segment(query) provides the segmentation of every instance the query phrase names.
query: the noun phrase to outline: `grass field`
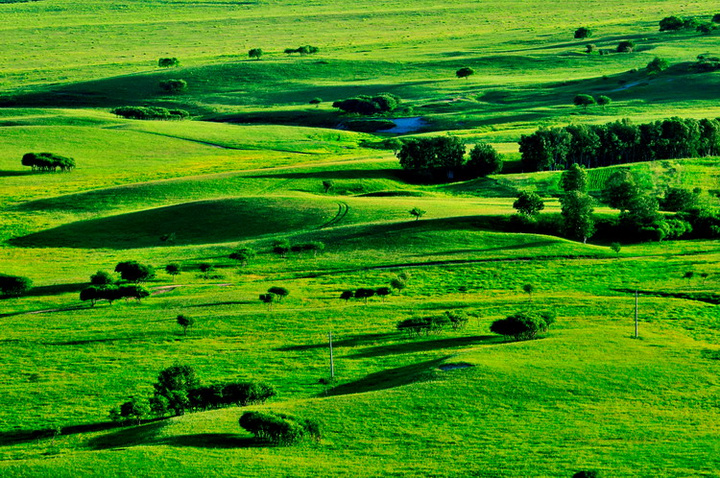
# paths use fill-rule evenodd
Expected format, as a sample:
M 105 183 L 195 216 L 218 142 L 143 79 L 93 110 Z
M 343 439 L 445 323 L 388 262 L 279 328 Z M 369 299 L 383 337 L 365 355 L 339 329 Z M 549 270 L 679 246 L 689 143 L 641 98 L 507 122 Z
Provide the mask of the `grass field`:
M 537 191 L 545 200 L 544 216 L 560 213 L 560 172 L 522 172 L 517 140 L 540 127 L 630 119 L 637 123 L 672 117 L 719 118 L 720 72 L 694 73 L 688 68 L 698 54 L 720 55 L 719 34 L 658 32 L 658 20 L 673 14 L 710 21 L 713 5 L 675 0 L 528 2 L 338 2 L 149 0 L 97 1 L 43 0 L 0 4 L 0 269 L 0 273 L 30 277 L 34 286 L 26 296 L 0 299 L 0 475 L 10 477 L 61 476 L 571 476 L 578 470 L 598 470 L 603 477 L 668 476 L 720 476 L 720 286 L 720 243 L 708 239 L 627 244 L 617 252 L 599 241 L 584 244 L 549 235 L 508 233 L 499 226 L 520 191 Z M 505 156 L 506 171 L 485 178 L 441 184 L 423 184 L 403 173 L 393 152 L 376 145 L 398 135 L 358 133 L 339 127 L 348 118 L 330 105 L 337 99 L 389 91 L 404 99 L 395 117 L 422 119 L 422 128 L 399 135 L 404 138 L 451 134 L 468 143 L 489 142 Z M 159 371 L 175 364 L 191 364 L 204 384 L 248 380 L 271 383 L 279 395 L 263 405 L 206 411 L 124 427 L 109 422 L 108 411 L 132 396 L 149 396 Z M 713 156 L 629 165 L 644 183 L 700 189 L 706 208 L 719 210 L 720 162 Z M 145 284 L 152 295 L 141 301 L 89 304 L 78 299 L 93 273 L 131 259 L 155 266 L 157 276 Z M 322 440 L 285 447 L 259 442 L 237 425 L 247 409 L 289 413 L 321 423 Z M 556 311 L 557 323 L 538 340 L 509 342 L 489 331 L 493 321 L 525 309 Z M 396 330 L 399 320 L 463 309 L 474 316 L 464 329 L 412 338 Z M 109 111 L 121 105 L 180 107 L 193 115 L 186 121 L 143 121 L 118 118 Z M 36 173 L 20 164 L 24 153 L 46 151 L 75 158 L 78 167 L 70 173 Z M 383 299 L 340 301 L 342 290 L 384 286 L 405 273 L 408 287 Z M 322 241 L 324 251 L 274 254 L 272 243 Z M 571 103 L 577 93 L 611 96 L 610 106 L 581 109 Z M 590 194 L 597 196 L 616 166 L 588 171 Z M 257 299 L 272 286 L 287 287 L 291 295 L 270 309 Z M 585 54 L 586 43 L 608 51 L 627 38 L 638 43 L 634 53 Z M 160 90 L 159 81 L 185 78 L 189 89 L 174 96 Z M 227 256 L 239 247 L 252 247 L 258 254 L 243 267 Z M 653 76 L 644 68 L 656 55 L 669 60 L 671 68 Z M 633 339 L 634 290 L 639 290 L 640 339 Z M 310 44 L 320 48 L 316 55 L 286 55 L 282 50 Z M 333 333 L 335 380 L 329 381 L 328 333 Z M 197 321 L 185 335 L 174 319 L 182 313 Z M 179 68 L 156 68 L 161 57 L 178 57 Z M 580 25 L 594 29 L 591 39 L 572 38 Z M 476 73 L 465 80 L 454 77 L 460 67 L 472 67 Z M 163 271 L 170 262 L 182 265 L 177 278 Z M 595 213 L 608 217 L 618 212 L 597 203 Z M 263 48 L 261 60 L 247 58 L 249 48 Z M 417 221 L 408 212 L 415 207 L 427 212 Z M 203 262 L 215 266 L 210 274 L 200 272 Z

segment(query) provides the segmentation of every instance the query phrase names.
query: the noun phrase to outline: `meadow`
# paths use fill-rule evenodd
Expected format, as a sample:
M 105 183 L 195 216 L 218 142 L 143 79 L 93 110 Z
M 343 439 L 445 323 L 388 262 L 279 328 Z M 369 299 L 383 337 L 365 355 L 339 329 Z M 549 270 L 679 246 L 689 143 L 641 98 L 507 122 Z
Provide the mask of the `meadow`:
M 716 13 L 707 3 L 671 0 L 546 2 L 397 0 L 341 2 L 149 0 L 99 1 L 44 0 L 0 4 L 0 231 L 0 273 L 31 278 L 34 287 L 24 296 L 0 299 L 0 476 L 571 476 L 579 470 L 597 470 L 600 476 L 720 476 L 720 243 L 702 239 L 623 244 L 618 252 L 598 238 L 585 244 L 557 236 L 510 232 L 497 225 L 516 212 L 512 206 L 520 191 L 535 191 L 544 198 L 547 217 L 560 214 L 561 171 L 523 172 L 517 141 L 540 127 L 603 123 L 628 118 L 636 124 L 670 117 L 717 118 L 720 72 L 694 73 L 690 67 L 699 54 L 719 56 L 719 33 L 658 32 L 658 21 L 669 14 L 708 20 Z M 123 427 L 110 421 L 108 411 L 131 397 L 149 396 L 159 371 L 178 363 L 192 366 L 204 384 L 262 380 L 279 394 L 265 404 L 205 411 Z M 503 172 L 483 178 L 444 183 L 418 181 L 403 171 L 385 141 L 451 134 L 472 146 L 481 141 L 492 144 L 506 159 Z M 720 160 L 709 156 L 628 165 L 660 194 L 665 187 L 699 188 L 707 210 L 720 211 Z M 391 117 L 422 118 L 421 129 L 400 134 L 353 132 L 342 124 L 349 120 L 331 103 L 356 95 L 383 92 L 401 96 L 401 106 Z M 140 301 L 83 302 L 78 299 L 93 274 L 132 259 L 155 266 L 157 276 L 143 284 L 152 294 Z M 318 420 L 323 438 L 290 447 L 259 442 L 237 424 L 246 410 L 265 410 Z M 490 324 L 516 311 L 554 310 L 558 321 L 536 340 L 510 341 L 490 332 Z M 465 328 L 415 337 L 397 331 L 398 321 L 461 310 L 473 316 Z M 110 113 L 117 106 L 151 106 L 186 109 L 193 119 L 178 121 L 132 121 Z M 73 172 L 39 173 L 21 165 L 23 153 L 45 151 L 75 158 Z M 387 286 L 401 275 L 408 286 L 383 298 L 340 300 L 342 291 Z M 277 241 L 323 243 L 322 252 L 273 253 Z M 598 199 L 605 181 L 619 166 L 588 170 L 589 192 Z M 588 42 L 606 50 L 629 38 L 639 45 L 633 53 L 586 54 Z M 611 96 L 612 104 L 579 109 L 572 101 L 580 93 Z M 270 308 L 257 298 L 274 285 L 288 288 L 290 295 Z M 185 79 L 189 88 L 177 95 L 161 91 L 159 81 Z M 241 246 L 258 252 L 245 266 L 228 257 Z M 672 65 L 656 75 L 644 68 L 657 55 Z M 317 45 L 317 55 L 284 54 L 284 48 Z M 180 313 L 196 319 L 186 335 L 175 321 Z M 639 338 L 634 338 L 634 291 L 639 291 Z M 178 57 L 178 68 L 157 68 L 158 58 Z M 610 218 L 619 212 L 597 202 L 595 215 Z M 580 25 L 594 29 L 591 39 L 572 38 Z M 328 333 L 333 333 L 334 377 L 330 376 Z M 182 266 L 177 277 L 164 272 L 171 262 Z M 463 80 L 454 73 L 467 66 L 476 72 Z M 261 60 L 247 58 L 250 48 L 263 48 Z M 415 207 L 426 211 L 418 220 L 408 213 Z

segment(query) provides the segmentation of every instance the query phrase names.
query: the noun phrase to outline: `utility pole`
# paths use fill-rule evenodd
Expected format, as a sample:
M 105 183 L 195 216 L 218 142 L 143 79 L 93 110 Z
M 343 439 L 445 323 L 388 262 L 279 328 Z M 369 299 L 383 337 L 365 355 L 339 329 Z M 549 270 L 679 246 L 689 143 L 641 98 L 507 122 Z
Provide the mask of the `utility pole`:
M 328 334 L 329 340 L 329 344 L 330 364 L 330 371 L 331 379 L 334 379 L 334 360 L 333 356 L 332 339 L 332 334 L 330 331 Z
M 638 327 L 638 292 L 636 289 L 635 294 L 635 312 L 634 316 L 635 330 L 635 338 L 639 338 Z

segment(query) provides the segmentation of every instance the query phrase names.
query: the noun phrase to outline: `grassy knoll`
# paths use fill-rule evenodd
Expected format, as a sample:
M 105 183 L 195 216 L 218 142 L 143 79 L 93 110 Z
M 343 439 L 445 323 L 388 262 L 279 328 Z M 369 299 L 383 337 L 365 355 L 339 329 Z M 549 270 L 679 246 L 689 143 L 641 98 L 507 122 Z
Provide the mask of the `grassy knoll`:
M 690 67 L 700 53 L 718 56 L 716 34 L 658 32 L 658 20 L 672 14 L 710 20 L 709 5 L 676 1 L 522 2 L 355 1 L 351 6 L 323 0 L 312 3 L 136 0 L 0 2 L 0 66 L 0 273 L 30 277 L 35 286 L 22 297 L 0 299 L 0 476 L 569 476 L 581 469 L 598 469 L 604 477 L 719 475 L 718 396 L 720 245 L 711 239 L 625 244 L 617 251 L 604 242 L 583 244 L 552 235 L 507 233 L 513 202 L 520 191 L 537 191 L 545 201 L 544 216 L 560 213 L 560 171 L 523 173 L 516 141 L 539 127 L 630 119 L 637 123 L 674 116 L 708 118 L 720 116 L 717 100 L 720 72 L 694 73 Z M 192 365 L 204 384 L 250 380 L 270 383 L 279 394 L 265 405 L 207 411 L 120 428 L 109 420 L 107 411 L 134 396 L 148 396 L 160 370 L 176 364 Z M 507 161 L 503 173 L 467 181 L 428 184 L 402 171 L 386 139 L 457 135 L 470 146 L 483 140 L 497 147 Z M 720 167 L 717 158 L 695 158 L 599 168 L 588 172 L 589 193 L 598 198 L 605 180 L 619 167 L 628 167 L 659 196 L 667 187 L 700 188 L 704 207 L 719 209 Z M 330 107 L 334 100 L 388 91 L 404 99 L 392 117 L 422 118 L 421 129 L 400 135 L 355 133 L 341 128 L 350 117 Z M 141 301 L 81 302 L 79 296 L 93 274 L 132 259 L 155 266 L 157 276 L 143 284 L 152 294 Z M 246 409 L 289 413 L 321 423 L 322 440 L 284 448 L 255 440 L 237 424 Z M 511 342 L 489 332 L 492 321 L 526 310 L 553 310 L 558 321 L 536 341 Z M 414 337 L 397 331 L 398 321 L 452 311 L 471 313 L 467 327 Z M 138 121 L 115 117 L 109 109 L 123 104 L 187 109 L 193 118 L 185 121 Z M 75 158 L 78 167 L 70 173 L 35 173 L 20 164 L 24 153 L 47 151 Z M 386 287 L 401 276 L 406 287 L 382 298 L 340 300 L 342 291 Z M 571 105 L 577 93 L 611 96 L 612 105 L 584 109 Z M 278 239 L 296 246 L 319 240 L 321 252 L 291 251 L 284 257 L 271 250 Z M 608 51 L 627 38 L 637 43 L 634 53 L 584 53 L 588 42 Z M 286 287 L 291 294 L 269 307 L 258 299 L 273 286 Z M 160 80 L 185 78 L 188 90 L 170 95 L 158 88 Z M 643 69 L 657 55 L 669 60 L 671 68 L 653 76 Z M 634 291 L 640 291 L 640 339 L 633 339 Z M 258 252 L 244 266 L 228 257 L 241 246 Z M 283 54 L 282 50 L 309 44 L 321 48 L 316 55 Z M 335 380 L 330 381 L 327 333 L 334 338 Z M 165 70 L 155 66 L 159 57 L 179 57 L 180 67 Z M 186 335 L 175 320 L 180 313 L 196 319 Z M 596 31 L 590 39 L 575 40 L 572 32 L 583 25 Z M 618 213 L 598 203 L 594 211 L 605 218 Z M 454 71 L 471 66 L 476 74 L 459 80 Z M 263 48 L 262 60 L 247 59 L 249 48 Z M 182 268 L 175 278 L 163 270 L 171 262 Z M 426 211 L 418 221 L 408 213 L 414 207 Z

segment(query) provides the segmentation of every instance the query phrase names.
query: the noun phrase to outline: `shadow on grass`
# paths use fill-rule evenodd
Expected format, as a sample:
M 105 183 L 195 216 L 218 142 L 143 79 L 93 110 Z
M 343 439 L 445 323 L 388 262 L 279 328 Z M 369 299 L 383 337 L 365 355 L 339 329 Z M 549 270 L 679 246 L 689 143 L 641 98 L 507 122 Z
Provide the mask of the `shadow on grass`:
M 4 170 L 0 170 L 0 177 L 10 177 L 25 176 L 35 174 L 37 174 L 32 171 L 18 171 Z
M 61 308 L 51 309 L 41 309 L 29 311 L 21 311 L 17 312 L 0 314 L 0 318 L 10 317 L 13 316 L 31 314 L 50 313 L 54 313 L 71 311 L 89 309 L 93 307 L 86 305 L 79 305 L 77 306 L 73 306 Z
M 330 396 L 351 394 L 375 391 L 393 388 L 417 382 L 431 380 L 435 375 L 435 369 L 445 360 L 450 357 L 448 356 L 441 358 L 378 372 L 370 374 L 363 378 L 355 381 L 339 385 L 322 394 L 322 396 Z
M 46 296 L 57 295 L 65 293 L 76 293 L 90 286 L 90 284 L 86 282 L 84 283 L 79 283 L 61 284 L 49 286 L 34 287 L 25 295 L 30 296 Z
M 476 253 L 491 252 L 507 250 L 518 250 L 532 248 L 538 248 L 550 246 L 562 242 L 559 240 L 543 240 L 541 241 L 537 241 L 519 244 L 489 248 L 479 249 L 466 249 L 445 251 L 413 255 L 413 257 L 418 257 L 439 256 L 472 253 Z
M 159 444 L 178 447 L 213 448 L 216 449 L 245 448 L 271 446 L 252 437 L 245 437 L 229 433 L 200 433 L 202 434 L 183 435 L 168 437 L 154 443 Z
M 56 436 L 65 436 L 86 433 L 98 432 L 122 427 L 122 425 L 116 422 L 98 422 L 86 424 L 74 425 L 62 427 L 58 430 L 54 429 L 19 430 L 0 432 L 0 446 L 6 446 L 44 439 L 50 439 Z M 167 419 L 161 418 L 159 419 L 147 420 L 145 424 L 154 424 Z M 157 425 L 165 425 L 161 423 Z
M 249 174 L 245 177 L 252 178 L 269 178 L 298 179 L 331 179 L 340 180 L 345 179 L 349 180 L 372 179 L 389 179 L 398 180 L 402 175 L 401 170 L 387 169 L 345 169 L 341 170 L 333 170 L 302 172 L 292 172 L 257 174 Z
M 250 305 L 256 303 L 249 301 L 222 301 L 224 302 L 219 302 L 199 304 L 192 305 L 186 306 L 189 307 L 196 308 L 205 307 L 209 307 L 229 305 Z
M 155 421 L 137 426 L 127 427 L 115 432 L 93 438 L 88 442 L 88 446 L 94 450 L 102 450 L 112 448 L 135 446 L 145 444 L 150 444 L 159 433 L 161 429 L 167 425 L 167 422 L 161 421 Z
M 481 336 L 458 337 L 428 340 L 410 339 L 408 342 L 371 347 L 349 356 L 351 358 L 365 358 L 430 351 L 434 350 L 466 347 L 476 345 L 482 345 L 500 343 L 504 341 L 502 337 L 495 335 L 485 335 Z
M 376 334 L 364 334 L 354 335 L 337 340 L 333 340 L 333 348 L 346 347 L 353 347 L 371 344 L 373 344 L 377 342 L 399 337 L 399 335 L 395 333 L 380 333 Z M 328 344 L 326 341 L 321 343 L 301 345 L 285 346 L 274 349 L 280 351 L 303 351 L 317 349 L 327 348 Z

